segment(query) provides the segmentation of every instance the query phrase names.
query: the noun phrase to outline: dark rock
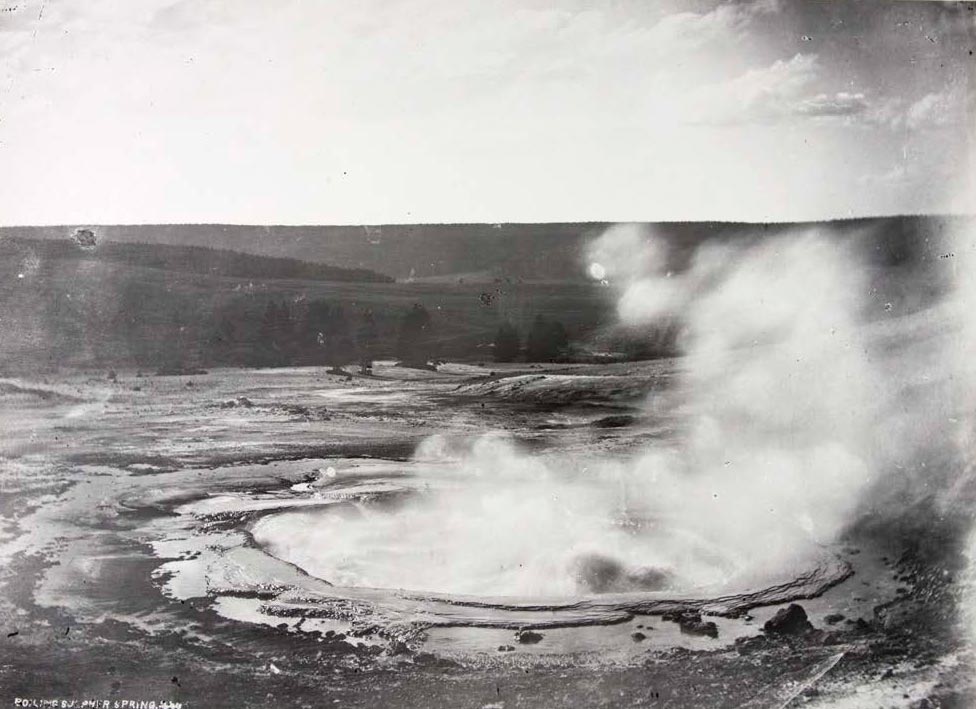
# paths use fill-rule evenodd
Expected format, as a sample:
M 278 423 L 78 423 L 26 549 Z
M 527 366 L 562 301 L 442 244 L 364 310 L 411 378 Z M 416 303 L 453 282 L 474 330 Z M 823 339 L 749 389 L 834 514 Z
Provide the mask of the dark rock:
M 542 640 L 544 636 L 537 632 L 530 630 L 519 630 L 516 634 L 516 640 L 522 644 L 537 644 Z
M 388 644 L 387 648 L 385 649 L 384 654 L 391 656 L 409 654 L 411 650 L 410 649 L 406 642 L 398 638 L 393 638 Z
M 643 641 L 648 637 L 643 633 L 638 631 L 631 634 L 633 641 L 638 643 Z
M 515 650 L 515 647 L 510 645 L 501 645 L 497 648 L 499 652 L 510 652 Z
M 825 616 L 824 621 L 828 624 L 832 625 L 841 622 L 846 618 L 841 614 L 835 613 Z
M 220 408 L 233 408 L 235 407 L 252 408 L 253 404 L 247 397 L 241 396 L 234 399 L 225 401 L 220 404 Z
M 809 621 L 805 610 L 799 604 L 791 604 L 786 608 L 780 609 L 771 619 L 764 624 L 763 629 L 767 635 L 788 635 L 792 636 L 801 635 L 813 630 L 813 626 Z
M 702 636 L 706 636 L 714 638 L 718 638 L 718 629 L 716 623 L 709 621 L 703 621 L 699 612 L 691 610 L 684 610 L 682 611 L 670 611 L 663 614 L 662 617 L 665 621 L 676 622 L 679 626 L 681 633 L 689 635 Z
M 695 616 L 700 617 L 700 613 L 695 611 L 683 610 L 679 610 L 675 611 L 667 611 L 661 615 L 662 620 L 672 622 L 679 622 L 681 618 L 686 616 L 693 617 Z
M 755 636 L 751 637 L 738 638 L 734 643 L 736 651 L 741 655 L 746 655 L 763 650 L 768 646 L 769 640 L 764 636 Z
M 860 632 L 869 632 L 873 629 L 871 623 L 862 618 L 857 618 L 853 623 L 854 629 Z
M 713 638 L 718 638 L 718 626 L 714 622 L 708 621 L 702 621 L 701 618 L 684 621 L 679 622 L 679 628 L 681 633 L 690 635 L 701 636 L 705 636 Z
M 636 417 L 628 414 L 619 414 L 617 415 L 612 415 L 601 418 L 593 422 L 591 426 L 598 428 L 616 428 L 630 426 L 636 421 Z

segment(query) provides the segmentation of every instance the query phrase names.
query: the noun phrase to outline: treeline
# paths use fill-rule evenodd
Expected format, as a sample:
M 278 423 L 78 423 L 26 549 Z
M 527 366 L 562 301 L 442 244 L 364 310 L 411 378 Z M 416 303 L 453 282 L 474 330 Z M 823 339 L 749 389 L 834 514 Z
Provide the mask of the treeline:
M 195 310 L 188 301 L 175 304 L 163 312 L 149 310 L 141 303 L 139 290 L 131 289 L 125 297 L 126 307 L 119 309 L 126 321 L 113 324 L 113 329 L 125 333 L 126 358 L 140 366 L 175 372 L 217 366 L 268 367 L 299 366 L 327 366 L 336 371 L 354 364 L 367 374 L 374 359 L 394 357 L 407 367 L 431 367 L 437 355 L 437 344 L 431 315 L 423 305 L 417 303 L 407 310 L 374 312 L 370 307 L 358 307 L 327 300 L 309 300 L 261 299 L 250 296 L 242 296 L 217 305 L 210 314 Z
M 440 335 L 447 327 L 446 323 L 437 324 L 424 306 L 418 303 L 398 315 L 395 320 L 379 317 L 369 308 L 358 309 L 323 300 L 291 302 L 270 300 L 259 313 L 245 298 L 228 304 L 214 313 L 208 360 L 213 364 L 261 367 L 299 366 L 326 364 L 335 371 L 355 361 L 364 372 L 370 367 L 373 359 L 380 357 L 395 357 L 404 367 L 431 368 L 442 354 L 439 350 Z M 520 359 L 536 362 L 555 361 L 569 357 L 570 339 L 563 323 L 539 315 L 534 320 L 523 343 L 516 327 L 508 322 L 501 323 L 492 346 L 495 362 L 510 362 Z M 172 357 L 174 361 L 188 358 Z
M 518 329 L 509 322 L 502 323 L 497 330 L 493 343 L 494 359 L 499 362 L 511 362 L 523 358 L 527 361 L 540 362 L 560 360 L 568 355 L 569 338 L 565 328 L 561 322 L 538 315 L 534 320 L 525 338 L 524 347 Z
M 211 366 L 273 367 L 294 366 L 327 366 L 336 371 L 353 364 L 366 374 L 376 358 L 394 358 L 403 366 L 432 369 L 443 355 L 443 342 L 450 333 L 450 323 L 436 322 L 426 307 L 418 303 L 408 308 L 381 312 L 326 300 L 264 300 L 243 296 L 218 305 L 210 315 L 196 315 L 187 308 L 177 306 L 153 323 L 137 316 L 130 323 L 117 323 L 126 334 L 131 357 L 137 364 L 175 371 Z M 563 323 L 538 315 L 523 342 L 516 327 L 506 322 L 499 327 L 492 346 L 495 361 L 556 361 L 569 356 L 570 340 Z M 133 302 L 124 310 L 129 313 L 144 312 Z

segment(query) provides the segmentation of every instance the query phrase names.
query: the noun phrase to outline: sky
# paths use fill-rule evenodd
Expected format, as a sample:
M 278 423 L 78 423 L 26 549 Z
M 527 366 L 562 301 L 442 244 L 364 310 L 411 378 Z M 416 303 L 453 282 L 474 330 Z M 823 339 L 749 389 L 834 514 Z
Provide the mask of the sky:
M 976 3 L 776 0 L 711 1 L 561 0 L 0 0 L 0 224 L 219 223 L 260 224 L 717 220 L 792 221 L 909 213 L 974 212 Z

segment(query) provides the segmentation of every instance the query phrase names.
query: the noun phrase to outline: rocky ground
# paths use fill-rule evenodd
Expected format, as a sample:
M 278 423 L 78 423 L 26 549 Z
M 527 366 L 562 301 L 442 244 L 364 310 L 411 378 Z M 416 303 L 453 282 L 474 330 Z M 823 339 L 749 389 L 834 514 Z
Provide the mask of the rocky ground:
M 167 546 L 182 507 L 229 493 L 279 495 L 335 460 L 408 461 L 419 440 L 446 430 L 467 436 L 496 427 L 515 431 L 527 447 L 622 449 L 665 434 L 674 423 L 663 413 L 653 419 L 628 404 L 650 389 L 666 390 L 673 371 L 667 364 L 540 368 L 446 365 L 433 373 L 378 366 L 375 378 L 347 377 L 316 369 L 251 371 L 225 370 L 186 376 L 141 376 L 134 371 L 0 381 L 0 705 L 49 700 L 121 707 L 125 701 L 179 703 L 185 706 L 662 706 L 969 706 L 973 700 L 972 657 L 958 626 L 968 517 L 916 503 L 894 518 L 866 518 L 852 528 L 836 550 L 854 574 L 820 595 L 751 609 L 737 619 L 685 613 L 636 615 L 605 629 L 434 629 L 419 643 L 399 644 L 386 637 L 355 637 L 324 622 L 310 630 L 292 617 L 275 623 L 249 613 L 249 598 L 193 588 L 194 577 L 177 570 L 212 551 Z M 233 535 L 240 517 L 210 519 L 211 533 Z

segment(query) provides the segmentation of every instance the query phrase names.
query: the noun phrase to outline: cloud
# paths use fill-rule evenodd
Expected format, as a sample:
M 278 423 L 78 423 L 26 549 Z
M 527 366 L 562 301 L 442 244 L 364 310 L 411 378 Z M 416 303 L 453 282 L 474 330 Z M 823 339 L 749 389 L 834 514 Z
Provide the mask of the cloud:
M 967 91 L 959 85 L 949 85 L 940 91 L 928 93 L 913 101 L 900 97 L 891 97 L 872 108 L 865 120 L 872 124 L 897 130 L 920 131 L 967 125 L 971 124 L 970 111 L 967 101 Z
M 808 95 L 810 87 L 819 76 L 821 70 L 818 55 L 798 53 L 789 60 L 779 59 L 769 66 L 750 70 L 730 81 L 711 85 L 693 93 L 689 103 L 692 122 L 707 124 L 766 123 L 782 120 L 797 115 L 822 115 L 823 110 L 838 103 L 837 97 L 824 94 Z
M 834 94 L 822 93 L 810 98 L 800 100 L 793 109 L 796 114 L 815 117 L 848 116 L 859 114 L 868 110 L 869 104 L 864 93 L 857 93 L 839 92 Z
M 729 81 L 710 85 L 693 92 L 686 106 L 686 116 L 692 123 L 718 125 L 782 123 L 806 119 L 885 127 L 895 130 L 919 131 L 966 125 L 970 115 L 966 90 L 958 85 L 948 86 L 940 91 L 928 93 L 913 101 L 904 97 L 871 95 L 862 91 L 817 91 L 830 81 L 818 55 L 800 53 L 787 60 L 780 59 L 767 66 L 750 70 Z
M 707 13 L 681 12 L 665 16 L 653 27 L 651 34 L 655 40 L 665 39 L 670 42 L 680 42 L 686 45 L 703 46 L 718 40 L 739 38 L 745 35 L 756 18 L 778 12 L 779 8 L 779 0 L 757 0 L 753 2 L 728 2 L 719 5 Z
M 876 186 L 889 186 L 900 185 L 907 181 L 910 175 L 907 167 L 903 164 L 899 164 L 886 171 L 879 173 L 872 173 L 863 175 L 858 178 L 859 185 Z
M 962 92 L 956 89 L 948 89 L 938 93 L 929 93 L 908 107 L 905 116 L 905 125 L 910 129 L 941 127 L 961 123 L 966 114 L 965 97 Z

